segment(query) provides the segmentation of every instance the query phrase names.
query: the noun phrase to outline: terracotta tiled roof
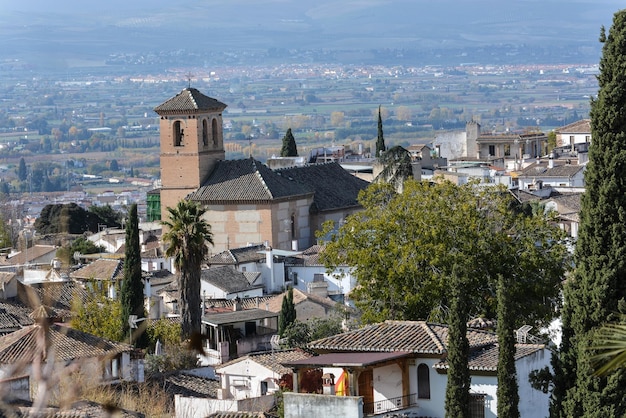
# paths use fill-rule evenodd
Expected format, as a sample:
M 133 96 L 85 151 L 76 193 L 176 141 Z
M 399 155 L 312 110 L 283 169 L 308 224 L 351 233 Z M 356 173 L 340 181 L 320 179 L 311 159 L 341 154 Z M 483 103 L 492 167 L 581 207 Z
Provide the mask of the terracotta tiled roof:
M 255 262 L 264 260 L 266 256 L 259 252 L 266 250 L 265 244 L 258 244 L 249 246 L 231 249 L 222 252 L 213 256 L 209 261 L 209 265 L 236 265 L 244 263 Z
M 540 177 L 569 177 L 574 175 L 585 168 L 583 165 L 573 164 L 568 164 L 561 162 L 550 169 L 544 161 L 539 163 L 534 163 L 525 168 L 519 176 L 519 178 Z
M 53 353 L 55 361 L 67 361 L 75 359 L 108 356 L 115 355 L 122 352 L 131 351 L 132 347 L 125 344 L 110 341 L 67 327 L 51 324 L 46 328 L 36 324 L 0 337 L 0 364 L 14 364 L 18 362 L 31 363 L 36 356 L 41 354 L 37 341 L 39 333 L 46 332 L 46 339 L 49 349 L 43 354 L 44 358 Z
M 207 282 L 227 293 L 233 293 L 256 289 L 262 287 L 262 285 L 257 286 L 250 284 L 247 277 L 243 273 L 238 271 L 231 266 L 221 266 L 204 269 L 201 272 L 201 280 Z
M 181 395 L 186 397 L 213 398 L 217 398 L 217 391 L 220 387 L 219 381 L 193 375 L 182 372 L 174 372 L 164 377 L 164 387 L 166 392 L 171 395 Z
M 32 310 L 42 304 L 53 308 L 62 316 L 68 318 L 72 316 L 72 305 L 75 300 L 84 301 L 88 300 L 88 295 L 84 288 L 76 282 L 72 281 L 65 281 L 63 282 L 48 282 L 26 285 L 18 282 L 18 298 Z
M 382 323 L 366 326 L 362 328 L 315 341 L 309 344 L 309 348 L 317 350 L 332 351 L 375 351 L 379 352 L 392 351 L 403 351 L 424 354 L 442 354 L 446 352 L 446 346 L 448 330 L 448 326 L 420 321 L 386 321 Z M 469 329 L 467 334 L 471 348 L 484 346 L 497 342 L 497 336 L 489 332 Z
M 355 207 L 360 206 L 357 200 L 359 192 L 367 188 L 370 183 L 351 174 L 340 166 L 336 161 L 331 163 L 315 164 L 298 167 L 283 168 L 275 171 L 282 176 L 299 182 L 306 185 L 315 191 L 314 200 L 315 210 L 320 211 L 327 211 L 337 209 Z
M 579 212 L 581 208 L 581 201 L 582 193 L 557 193 L 550 196 L 549 200 L 556 202 L 559 207 L 559 211 L 561 214 Z
M 228 106 L 218 100 L 205 95 L 195 88 L 186 88 L 174 97 L 169 99 L 153 109 L 158 115 L 185 112 L 212 111 L 222 111 Z
M 216 166 L 206 182 L 197 190 L 187 195 L 190 200 L 206 202 L 231 202 L 235 201 L 264 202 L 283 198 L 312 195 L 313 189 L 291 179 L 278 175 L 264 164 L 259 161 L 249 158 L 250 159 L 218 161 Z
M 70 274 L 70 277 L 81 280 L 112 280 L 121 279 L 123 266 L 123 262 L 121 260 L 97 259 Z
M 57 252 L 58 247 L 50 245 L 35 245 L 25 250 L 20 252 L 9 258 L 7 258 L 6 263 L 9 265 L 18 265 L 34 261 L 52 252 Z
M 591 133 L 590 119 L 582 119 L 559 128 L 555 129 L 555 132 L 562 134 L 582 134 Z
M 33 320 L 30 316 L 32 309 L 20 303 L 6 300 L 2 300 L 0 303 L 0 333 L 6 333 L 14 331 L 33 324 Z
M 523 203 L 533 201 L 537 201 L 541 200 L 541 197 L 535 195 L 527 191 L 523 190 L 515 189 L 511 189 L 510 192 L 520 203 Z
M 113 415 L 110 413 L 109 408 L 95 402 L 82 400 L 72 404 L 63 408 L 49 407 L 35 411 L 30 407 L 21 406 L 18 408 L 19 412 L 12 416 L 24 418 L 78 418 L 96 418 L 112 416 L 122 418 L 144 418 L 143 414 L 118 408 Z
M 253 361 L 279 375 L 290 374 L 292 370 L 282 365 L 284 363 L 313 357 L 313 354 L 297 349 L 294 350 L 285 350 L 270 352 L 252 353 L 225 363 L 218 367 L 216 367 L 216 372 L 221 374 L 220 370 L 222 370 L 230 365 L 243 361 Z
M 468 365 L 470 370 L 496 372 L 498 364 L 498 344 L 492 344 L 481 348 L 473 350 L 470 352 Z M 516 344 L 516 349 L 515 360 L 517 360 L 545 349 L 545 346 L 541 344 Z M 438 369 L 446 369 L 449 367 L 446 360 L 436 363 L 434 367 Z
M 266 309 L 269 303 L 275 296 L 266 295 L 268 296 L 253 297 L 249 298 L 243 298 L 239 301 L 243 309 L 253 309 L 257 308 L 262 309 Z M 225 308 L 229 311 L 233 311 L 233 306 L 235 302 L 233 299 L 218 299 L 206 299 L 206 306 L 210 308 L 214 308 L 218 309 Z
M 301 291 L 297 289 L 293 289 L 293 301 L 295 306 L 303 302 L 308 300 L 315 303 L 322 305 L 329 308 L 336 306 L 336 304 L 338 303 L 327 297 L 321 297 L 321 296 Z M 264 307 L 273 312 L 280 312 L 282 306 L 282 302 L 287 292 L 283 292 L 282 294 L 276 295 L 271 298 Z
M 262 412 L 253 412 L 239 411 L 237 412 L 215 412 L 210 414 L 205 417 L 207 418 L 271 418 L 275 416 Z
M 324 249 L 324 245 L 318 245 L 316 244 L 306 249 L 300 254 L 285 259 L 285 264 L 289 266 L 289 265 L 308 266 L 324 266 L 320 259 L 320 255 Z

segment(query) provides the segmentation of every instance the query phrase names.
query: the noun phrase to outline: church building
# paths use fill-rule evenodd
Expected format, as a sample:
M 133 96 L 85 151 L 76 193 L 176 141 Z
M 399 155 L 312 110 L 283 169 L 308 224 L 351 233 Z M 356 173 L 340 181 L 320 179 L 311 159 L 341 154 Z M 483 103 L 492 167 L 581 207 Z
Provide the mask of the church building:
M 316 242 L 315 233 L 325 221 L 332 220 L 338 225 L 349 215 L 362 209 L 357 200 L 359 192 L 367 187 L 369 183 L 350 174 L 336 162 L 273 170 L 254 158 L 226 160 L 223 139 L 222 113 L 227 105 L 192 88 L 186 88 L 177 95 L 156 107 L 155 111 L 160 117 L 161 182 L 160 199 L 162 219 L 168 219 L 167 207 L 174 207 L 182 198 L 200 202 L 206 209 L 206 220 L 211 226 L 214 243 L 212 253 L 259 243 L 265 243 L 275 249 L 296 250 L 308 248 Z

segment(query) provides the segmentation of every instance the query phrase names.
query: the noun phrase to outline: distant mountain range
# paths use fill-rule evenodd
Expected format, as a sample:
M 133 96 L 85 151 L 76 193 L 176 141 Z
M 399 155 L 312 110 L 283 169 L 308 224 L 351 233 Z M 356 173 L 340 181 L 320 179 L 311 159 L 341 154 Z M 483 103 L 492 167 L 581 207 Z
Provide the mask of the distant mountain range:
M 135 53 L 182 49 L 194 51 L 232 51 L 276 49 L 325 50 L 366 50 L 375 49 L 440 50 L 443 55 L 449 51 L 503 44 L 579 48 L 587 48 L 593 57 L 600 48 L 598 37 L 602 25 L 609 27 L 614 13 L 621 7 L 618 0 L 348 0 L 169 0 L 110 0 L 103 2 L 76 0 L 2 0 L 0 7 L 0 60 L 17 58 L 38 61 L 66 59 L 99 59 L 113 53 Z

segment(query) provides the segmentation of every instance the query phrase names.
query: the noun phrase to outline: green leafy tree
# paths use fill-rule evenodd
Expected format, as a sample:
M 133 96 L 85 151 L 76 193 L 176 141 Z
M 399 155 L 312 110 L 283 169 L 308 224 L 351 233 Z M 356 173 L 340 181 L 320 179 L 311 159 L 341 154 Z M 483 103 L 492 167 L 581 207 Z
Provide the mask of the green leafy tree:
M 28 172 L 26 164 L 24 158 L 20 158 L 20 159 L 17 172 L 18 178 L 21 181 L 26 181 L 28 176 Z
M 122 213 L 114 209 L 109 205 L 105 205 L 101 206 L 91 205 L 88 210 L 97 217 L 99 225 L 105 225 L 111 228 L 116 228 L 121 227 L 121 222 L 123 217 Z
M 467 309 L 466 290 L 457 268 L 453 267 L 453 272 L 451 277 L 452 299 L 450 310 L 447 363 L 449 364 L 445 403 L 445 416 L 452 418 L 470 418 L 470 388 L 471 380 L 468 363 L 469 349 L 469 342 L 467 338 Z
M 199 334 L 201 323 L 201 307 L 200 280 L 202 264 L 208 252 L 208 245 L 214 244 L 210 226 L 204 217 L 206 210 L 196 202 L 182 199 L 175 208 L 168 207 L 169 219 L 161 222 L 167 230 L 162 238 L 167 247 L 166 256 L 173 257 L 174 265 L 177 271 L 178 283 L 180 298 L 179 306 L 181 307 L 181 336 L 183 340 Z
M 289 288 L 289 289 L 283 298 L 279 318 L 279 329 L 278 331 L 281 338 L 284 334 L 286 329 L 292 324 L 296 321 L 296 313 L 295 306 L 293 300 L 293 288 Z
M 508 292 L 510 288 L 506 282 L 505 276 L 501 274 L 498 280 L 497 291 L 498 311 L 497 320 L 498 350 L 498 360 L 497 375 L 498 379 L 497 394 L 497 410 L 498 416 L 505 417 L 516 418 L 520 418 L 519 407 L 519 398 L 515 360 L 515 356 L 516 348 L 515 344 L 513 319 L 509 310 L 509 301 Z
M 557 136 L 555 131 L 550 131 L 547 136 L 547 144 L 548 152 L 552 151 L 557 145 Z
M 144 288 L 142 280 L 141 261 L 139 234 L 139 224 L 137 212 L 137 204 L 132 204 L 129 213 L 128 220 L 126 224 L 125 249 L 124 270 L 124 276 L 120 293 L 120 299 L 122 306 L 122 324 L 123 330 L 129 330 L 131 337 L 131 342 L 135 339 L 142 335 L 146 325 L 138 326 L 137 332 L 129 328 L 129 315 L 135 315 L 139 318 L 145 318 L 144 297 Z M 145 338 L 139 338 L 140 345 L 144 346 L 147 342 Z
M 99 207 L 92 207 L 87 211 L 75 203 L 67 204 L 51 204 L 44 206 L 39 216 L 36 220 L 34 226 L 38 233 L 43 235 L 48 234 L 68 233 L 71 234 L 81 234 L 85 232 L 97 232 L 100 225 L 119 226 L 119 222 L 116 223 L 115 219 L 120 219 L 121 215 L 117 213 L 109 206 Z
M 122 325 L 122 306 L 119 299 L 114 300 L 107 297 L 104 290 L 97 290 L 99 285 L 103 283 L 94 281 L 87 287 L 92 290 L 87 302 L 77 298 L 73 300 L 73 309 L 74 315 L 71 322 L 73 328 L 113 341 L 124 341 L 125 336 Z
M 68 265 L 75 261 L 73 257 L 75 253 L 86 254 L 93 254 L 98 253 L 105 252 L 105 248 L 102 246 L 98 246 L 83 236 L 80 236 L 74 240 L 68 245 L 62 247 L 57 251 L 56 256 Z
M 389 319 L 446 321 L 445 312 L 451 301 L 450 275 L 454 266 L 467 277 L 468 315 L 496 317 L 496 285 L 498 272 L 511 275 L 512 309 L 519 324 L 545 325 L 555 316 L 555 308 L 560 306 L 560 285 L 567 263 L 567 251 L 561 240 L 563 233 L 543 216 L 529 216 L 512 208 L 514 201 L 509 193 L 499 188 L 479 188 L 472 184 L 458 186 L 446 181 L 435 184 L 406 180 L 402 194 L 388 184 L 373 184 L 358 197 L 363 210 L 346 218 L 346 222 L 335 232 L 332 222 L 326 222 L 319 236 L 330 236 L 321 257 L 329 270 L 341 265 L 353 266 L 357 285 L 351 294 L 366 323 L 383 321 Z
M 383 128 L 381 112 L 381 108 L 379 105 L 378 114 L 378 132 L 376 144 L 375 158 L 379 158 L 381 155 L 386 149 L 383 132 Z
M 603 324 L 617 321 L 626 311 L 624 302 L 626 295 L 626 265 L 623 254 L 626 250 L 626 223 L 623 218 L 626 211 L 626 184 L 623 180 L 626 170 L 626 115 L 623 111 L 626 99 L 626 9 L 616 12 L 608 36 L 602 28 L 600 39 L 603 45 L 598 78 L 599 90 L 597 97 L 591 100 L 590 112 L 592 141 L 589 148 L 589 160 L 585 173 L 586 190 L 581 199 L 580 226 L 575 252 L 576 266 L 573 278 L 566 283 L 564 292 L 563 335 L 559 356 L 558 375 L 555 380 L 554 400 L 553 404 L 555 415 L 563 417 L 622 417 L 626 415 L 626 397 L 622 396 L 626 384 L 626 371 L 621 368 L 610 374 L 603 376 L 595 375 L 592 360 L 595 329 Z
M 344 331 L 342 327 L 341 318 L 338 316 L 332 316 L 328 318 L 315 318 L 309 321 L 304 322 L 296 320 L 286 328 L 282 336 L 286 342 L 280 344 L 285 348 L 290 348 L 303 347 L 312 341 L 336 335 Z
M 282 140 L 282 146 L 280 154 L 281 157 L 293 157 L 298 156 L 297 148 L 294 136 L 293 136 L 291 128 L 288 128 L 286 133 Z

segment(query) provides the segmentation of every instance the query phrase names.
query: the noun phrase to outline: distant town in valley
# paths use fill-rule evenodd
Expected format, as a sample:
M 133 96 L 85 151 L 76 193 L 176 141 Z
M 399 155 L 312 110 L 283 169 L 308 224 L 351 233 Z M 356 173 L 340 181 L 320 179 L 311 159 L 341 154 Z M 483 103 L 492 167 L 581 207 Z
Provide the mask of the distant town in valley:
M 262 161 L 279 154 L 282 138 L 289 127 L 293 131 L 300 155 L 307 157 L 325 147 L 338 146 L 370 153 L 377 135 L 376 121 L 379 105 L 382 112 L 385 138 L 389 146 L 432 142 L 439 131 L 463 130 L 467 121 L 479 121 L 484 131 L 497 132 L 548 131 L 588 116 L 590 100 L 597 90 L 598 63 L 520 63 L 480 64 L 457 56 L 457 64 L 412 66 L 396 51 L 404 64 L 329 64 L 313 51 L 293 51 L 285 61 L 303 61 L 297 64 L 264 64 L 257 52 L 233 54 L 229 65 L 226 54 L 219 54 L 220 58 L 194 66 L 202 57 L 182 52 L 175 56 L 165 53 L 153 55 L 113 54 L 100 66 L 70 67 L 63 71 L 50 71 L 15 60 L 4 59 L 0 64 L 3 76 L 0 82 L 0 159 L 3 189 L 15 196 L 21 193 L 88 190 L 96 192 L 153 186 L 159 179 L 158 118 L 153 109 L 161 100 L 190 85 L 228 104 L 224 113 L 224 137 L 227 159 L 252 156 Z M 16 166 L 23 157 L 31 172 L 28 182 L 17 179 Z M 509 46 L 499 52 L 506 57 L 515 57 L 525 52 Z M 493 50 L 484 50 L 485 62 L 496 62 Z M 267 51 L 270 57 L 279 52 Z

